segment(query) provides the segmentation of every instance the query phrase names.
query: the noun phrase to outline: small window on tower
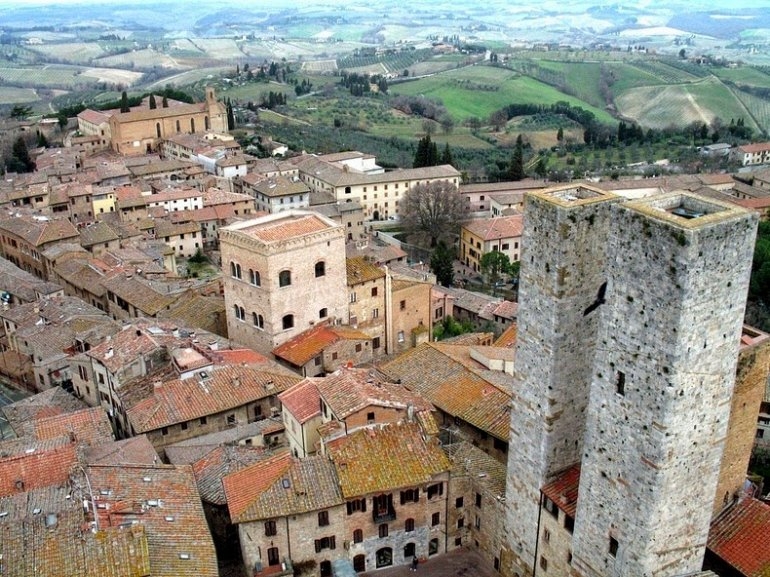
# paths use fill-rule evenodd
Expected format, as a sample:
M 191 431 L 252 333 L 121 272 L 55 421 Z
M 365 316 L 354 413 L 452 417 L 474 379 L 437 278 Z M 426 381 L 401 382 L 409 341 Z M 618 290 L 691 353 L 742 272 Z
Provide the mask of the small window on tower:
M 621 395 L 625 395 L 625 375 L 623 371 L 618 371 L 616 382 L 616 392 Z
M 618 542 L 615 538 L 611 537 L 610 536 L 609 551 L 610 555 L 614 557 L 616 557 L 618 550 Z

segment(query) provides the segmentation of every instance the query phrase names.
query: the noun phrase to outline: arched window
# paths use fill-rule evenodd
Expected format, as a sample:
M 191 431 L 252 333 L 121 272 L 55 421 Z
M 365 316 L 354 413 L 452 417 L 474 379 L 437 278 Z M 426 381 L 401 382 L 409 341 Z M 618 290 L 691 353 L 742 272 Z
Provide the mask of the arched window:
M 404 561 L 410 561 L 416 554 L 416 549 L 415 544 L 410 542 L 405 545 L 403 551 Z
M 235 277 L 236 276 L 236 272 L 235 263 L 231 261 L 230 264 L 230 271 L 231 277 Z
M 261 286 L 261 282 L 260 273 L 257 271 L 250 269 L 249 271 L 250 279 L 250 283 L 255 286 Z
M 260 329 L 264 329 L 264 319 L 262 315 L 255 312 L 252 313 L 252 318 L 254 326 Z
M 236 304 L 235 306 L 234 304 L 234 313 L 237 320 L 244 321 L 245 319 L 245 311 L 243 307 Z
M 405 532 L 410 532 L 414 531 L 415 526 L 415 522 L 413 518 L 407 518 L 405 522 Z
M 316 278 L 320 277 L 325 276 L 325 262 L 323 261 L 319 261 L 319 262 L 315 264 L 315 276 Z
M 360 529 L 356 529 L 353 533 L 353 543 L 359 543 L 363 542 L 363 531 Z
M 279 287 L 283 287 L 291 285 L 291 272 L 288 270 L 284 270 L 279 272 Z
M 286 315 L 282 318 L 282 326 L 284 330 L 289 329 L 294 327 L 294 315 L 290 314 Z
M 319 318 L 326 318 L 328 315 L 328 310 L 327 308 L 323 308 L 319 310 Z
M 160 123 L 156 123 L 156 134 L 159 139 L 161 136 L 161 128 Z
M 195 133 L 195 123 L 194 119 L 191 118 L 190 123 L 191 129 L 191 133 Z
M 429 541 L 429 555 L 433 555 L 438 553 L 439 547 L 439 542 L 438 538 L 434 538 Z
M 391 566 L 393 561 L 392 554 L 392 548 L 388 547 L 380 549 L 376 552 L 376 567 L 379 568 L 389 566 Z
M 235 268 L 236 274 L 236 278 L 241 279 L 242 277 L 241 265 L 237 263 L 236 262 Z

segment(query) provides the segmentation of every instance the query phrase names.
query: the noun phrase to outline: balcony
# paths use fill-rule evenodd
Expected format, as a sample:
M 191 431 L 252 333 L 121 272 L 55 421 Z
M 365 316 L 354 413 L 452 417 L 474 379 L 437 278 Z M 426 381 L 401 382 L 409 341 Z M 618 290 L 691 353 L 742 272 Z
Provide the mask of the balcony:
M 394 508 L 390 507 L 386 509 L 375 509 L 372 513 L 374 523 L 380 523 L 389 522 L 396 519 L 396 513 Z

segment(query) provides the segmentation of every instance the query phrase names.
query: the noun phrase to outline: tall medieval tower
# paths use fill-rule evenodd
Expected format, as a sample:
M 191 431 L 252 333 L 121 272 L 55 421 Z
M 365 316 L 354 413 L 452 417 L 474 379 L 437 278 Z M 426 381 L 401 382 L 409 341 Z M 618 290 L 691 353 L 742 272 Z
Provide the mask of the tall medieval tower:
M 616 575 L 667 577 L 701 570 L 729 415 L 756 227 L 756 216 L 735 206 L 684 193 L 675 193 L 612 205 L 604 277 L 607 284 L 600 315 L 589 402 L 573 543 L 573 573 L 589 577 Z
M 510 550 L 514 574 L 531 576 L 535 560 L 541 487 L 550 481 L 555 474 L 580 461 L 599 314 L 606 289 L 606 251 L 610 209 L 621 198 L 600 189 L 584 185 L 571 185 L 528 194 L 522 244 L 523 249 L 519 296 L 520 306 L 512 403 L 506 500 Z

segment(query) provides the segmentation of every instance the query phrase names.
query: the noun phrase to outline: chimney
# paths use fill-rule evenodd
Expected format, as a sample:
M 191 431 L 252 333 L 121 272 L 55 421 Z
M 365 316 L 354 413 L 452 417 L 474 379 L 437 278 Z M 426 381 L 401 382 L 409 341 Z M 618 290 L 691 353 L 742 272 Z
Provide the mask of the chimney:
M 232 383 L 233 387 L 239 387 L 241 383 L 240 378 L 241 377 L 237 375 L 232 378 Z

